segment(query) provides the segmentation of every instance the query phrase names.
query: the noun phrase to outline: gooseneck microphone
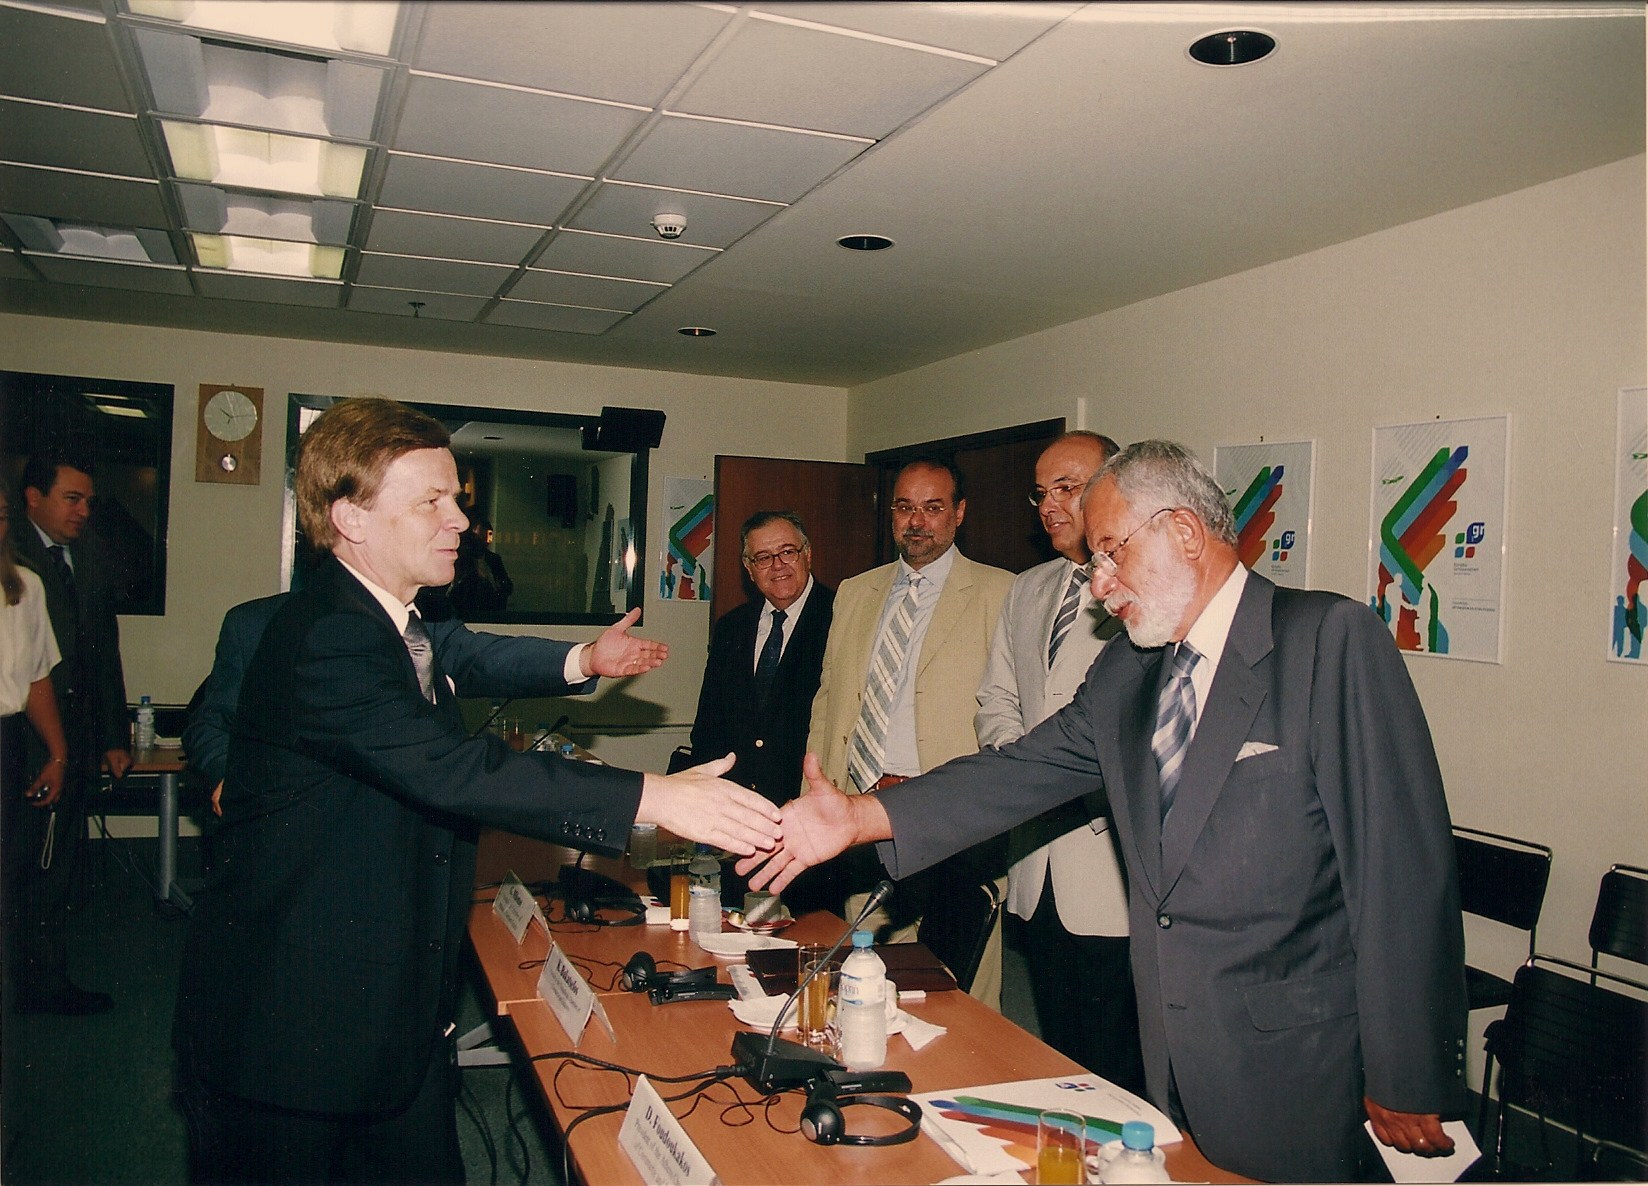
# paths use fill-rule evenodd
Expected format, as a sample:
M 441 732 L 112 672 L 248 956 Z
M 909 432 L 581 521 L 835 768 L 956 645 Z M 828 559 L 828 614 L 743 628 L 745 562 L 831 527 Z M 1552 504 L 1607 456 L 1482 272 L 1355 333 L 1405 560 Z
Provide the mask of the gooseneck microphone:
M 840 1063 L 805 1045 L 777 1038 L 784 1021 L 808 983 L 828 966 L 831 959 L 866 919 L 892 896 L 895 888 L 893 881 L 884 879 L 876 884 L 863 907 L 825 956 L 800 978 L 796 987 L 783 1004 L 764 1043 L 758 1033 L 746 1031 L 735 1034 L 731 1050 L 740 1075 L 755 1090 L 770 1095 L 808 1084 L 828 1070 L 844 1069 Z

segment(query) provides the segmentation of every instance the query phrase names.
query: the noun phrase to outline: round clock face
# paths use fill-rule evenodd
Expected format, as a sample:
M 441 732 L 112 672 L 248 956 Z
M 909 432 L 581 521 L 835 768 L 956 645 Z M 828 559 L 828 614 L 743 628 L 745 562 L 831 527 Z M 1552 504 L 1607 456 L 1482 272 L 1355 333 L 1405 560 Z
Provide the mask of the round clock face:
M 258 409 L 249 397 L 240 391 L 225 390 L 217 393 L 208 401 L 204 413 L 204 422 L 207 429 L 217 439 L 227 442 L 241 441 L 254 430 L 258 421 Z

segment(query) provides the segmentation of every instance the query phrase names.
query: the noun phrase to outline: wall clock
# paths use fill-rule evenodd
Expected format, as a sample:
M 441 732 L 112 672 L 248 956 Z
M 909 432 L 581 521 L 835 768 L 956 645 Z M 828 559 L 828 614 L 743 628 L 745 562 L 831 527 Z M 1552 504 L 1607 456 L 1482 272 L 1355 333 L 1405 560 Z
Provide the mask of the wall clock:
M 263 388 L 201 384 L 199 391 L 196 443 L 196 482 L 255 485 L 260 482 L 261 473 Z

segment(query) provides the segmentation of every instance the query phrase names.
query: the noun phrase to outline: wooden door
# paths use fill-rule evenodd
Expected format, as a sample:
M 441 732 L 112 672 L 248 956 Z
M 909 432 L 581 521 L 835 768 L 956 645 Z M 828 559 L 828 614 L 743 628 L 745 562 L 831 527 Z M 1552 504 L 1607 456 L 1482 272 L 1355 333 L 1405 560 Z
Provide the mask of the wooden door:
M 712 598 L 712 621 L 757 594 L 742 570 L 739 528 L 750 515 L 762 510 L 793 510 L 803 519 L 811 545 L 814 578 L 831 586 L 876 565 L 877 524 L 883 517 L 877 495 L 877 469 L 873 465 L 740 456 L 715 457 L 715 550 Z

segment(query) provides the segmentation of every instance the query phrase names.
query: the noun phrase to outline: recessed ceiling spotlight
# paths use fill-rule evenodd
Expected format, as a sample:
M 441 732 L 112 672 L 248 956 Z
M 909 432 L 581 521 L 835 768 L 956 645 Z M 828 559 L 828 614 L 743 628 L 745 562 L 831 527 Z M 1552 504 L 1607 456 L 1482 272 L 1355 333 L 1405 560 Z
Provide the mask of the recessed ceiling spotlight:
M 893 240 L 884 236 L 872 234 L 854 234 L 841 237 L 837 241 L 840 246 L 847 249 L 857 251 L 878 251 L 887 249 L 893 246 Z
M 1252 63 L 1269 55 L 1275 48 L 1275 40 L 1267 34 L 1251 30 L 1229 30 L 1208 35 L 1192 43 L 1188 52 L 1193 59 L 1201 63 L 1214 66 L 1234 66 Z
M 679 328 L 677 332 L 685 336 L 703 338 L 711 337 L 717 334 L 716 329 L 700 326 L 688 326 Z

